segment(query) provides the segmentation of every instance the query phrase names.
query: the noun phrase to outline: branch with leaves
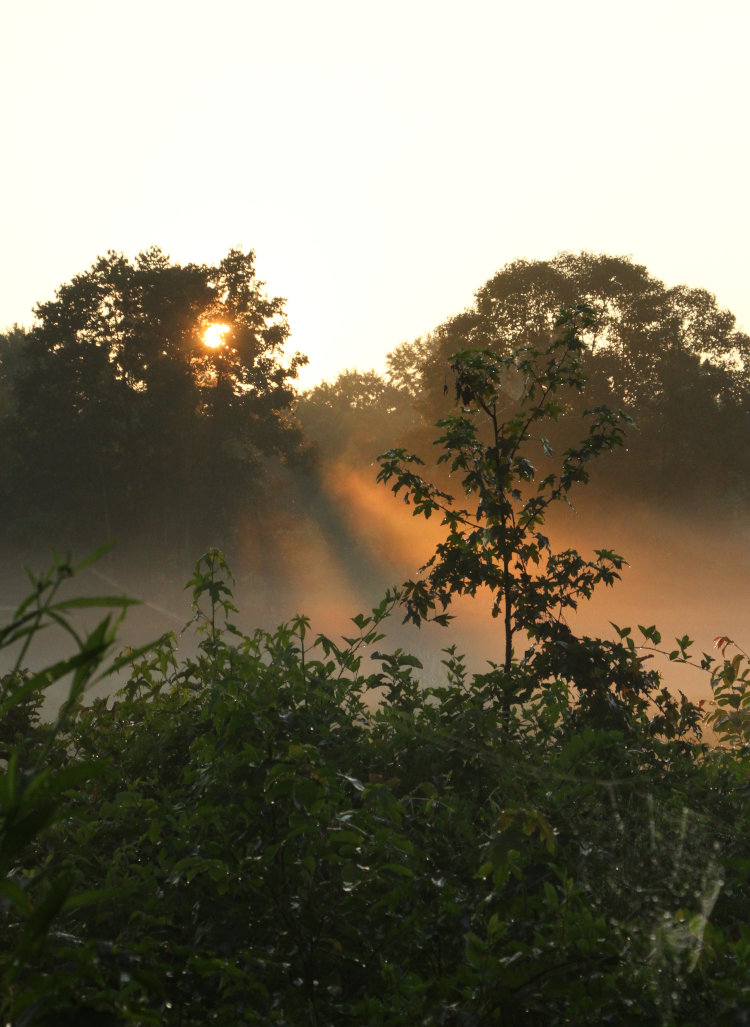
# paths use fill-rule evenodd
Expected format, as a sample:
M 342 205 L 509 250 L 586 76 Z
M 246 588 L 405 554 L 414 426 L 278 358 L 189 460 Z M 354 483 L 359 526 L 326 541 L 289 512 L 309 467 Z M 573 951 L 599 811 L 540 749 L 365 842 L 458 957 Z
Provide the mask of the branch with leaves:
M 448 534 L 422 569 L 423 577 L 404 584 L 406 619 L 418 625 L 426 618 L 445 625 L 451 616 L 445 612 L 456 595 L 474 595 L 483 587 L 493 594 L 493 617 L 502 615 L 504 626 L 504 669 L 509 671 L 514 657 L 513 641 L 518 631 L 537 639 L 542 625 L 558 622 L 600 583 L 612 585 L 625 561 L 612 550 L 598 549 L 593 560 L 584 560 L 574 549 L 554 554 L 543 528 L 548 509 L 556 502 L 568 502 L 572 487 L 589 481 L 588 464 L 592 459 L 622 444 L 628 417 L 602 406 L 586 412 L 587 430 L 581 443 L 562 452 L 560 466 L 538 478 L 533 449 L 547 462 L 555 456 L 544 426 L 564 416 L 566 394 L 582 391 L 585 381 L 581 368 L 581 331 L 593 323 L 590 309 L 580 306 L 561 311 L 552 341 L 544 348 L 525 347 L 502 357 L 489 349 L 460 351 L 452 359 L 458 413 L 439 421 L 441 454 L 437 460 L 458 476 L 469 505 L 457 506 L 453 496 L 422 478 L 413 468 L 424 461 L 398 448 L 381 456 L 378 482 L 392 482 L 392 491 L 413 504 L 415 516 L 439 513 Z M 509 402 L 509 384 L 522 382 L 517 401 Z

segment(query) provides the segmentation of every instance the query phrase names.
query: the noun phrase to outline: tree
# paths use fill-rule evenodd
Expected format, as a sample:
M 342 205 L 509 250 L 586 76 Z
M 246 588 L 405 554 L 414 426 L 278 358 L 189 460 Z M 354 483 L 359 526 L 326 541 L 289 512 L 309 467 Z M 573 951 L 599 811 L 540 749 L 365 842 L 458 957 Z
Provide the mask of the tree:
M 448 411 L 446 383 L 450 355 L 463 348 L 486 348 L 504 357 L 521 347 L 544 348 L 553 336 L 556 309 L 582 302 L 591 308 L 594 316 L 582 330 L 581 366 L 587 377 L 586 403 L 624 409 L 640 428 L 629 437 L 630 460 L 612 461 L 609 478 L 604 470 L 607 487 L 684 498 L 695 497 L 698 475 L 717 487 L 729 478 L 738 485 L 735 497 L 740 504 L 746 494 L 747 466 L 742 463 L 747 426 L 746 398 L 750 381 L 750 337 L 737 329 L 733 314 L 720 308 L 709 292 L 684 286 L 669 288 L 629 258 L 584 253 L 562 253 L 548 261 L 515 260 L 500 270 L 476 292 L 472 305 L 446 321 L 427 337 L 399 347 L 392 355 L 401 380 L 421 382 L 419 405 L 430 423 Z M 575 441 L 567 432 L 568 421 L 563 418 L 554 430 L 561 449 Z
M 14 366 L 7 378 L 10 400 L 5 406 L 5 445 L 23 461 L 18 474 L 5 478 L 5 497 L 18 518 L 35 509 L 41 530 L 51 525 L 89 537 L 92 531 L 106 537 L 137 528 L 172 538 L 179 534 L 192 552 L 191 533 L 202 531 L 208 518 L 219 531 L 228 529 L 239 503 L 261 496 L 268 463 L 292 461 L 301 451 L 301 434 L 290 413 L 294 377 L 306 359 L 298 354 L 285 361 L 282 352 L 289 330 L 282 299 L 267 297 L 256 275 L 254 253 L 234 249 L 217 265 L 173 264 L 158 248 L 140 253 L 134 262 L 112 251 L 58 290 L 55 299 L 36 307 L 36 324 L 27 332 L 7 337 L 2 367 Z M 225 326 L 222 344 L 210 350 L 204 342 L 205 329 L 213 323 Z
M 350 463 L 360 459 L 368 465 L 387 444 L 387 440 L 410 430 L 415 423 L 414 398 L 401 383 L 396 384 L 389 378 L 382 377 L 373 370 L 367 371 L 345 370 L 332 382 L 324 381 L 300 397 L 296 410 L 303 427 L 318 446 L 322 458 L 329 462 L 333 462 L 345 456 Z
M 425 617 L 445 625 L 451 616 L 445 612 L 455 597 L 488 589 L 493 599 L 492 616 L 502 616 L 504 642 L 500 702 L 507 718 L 519 678 L 510 676 L 514 661 L 514 641 L 519 632 L 541 647 L 529 649 L 523 661 L 548 675 L 572 678 L 579 689 L 601 699 L 616 671 L 620 687 L 633 691 L 648 690 L 649 683 L 632 654 L 606 644 L 579 645 L 565 623 L 565 616 L 600 583 L 610 585 L 617 579 L 624 560 L 611 550 L 597 549 L 594 560 L 585 560 L 572 548 L 555 554 L 542 528 L 551 505 L 567 501 L 573 486 L 588 482 L 588 461 L 622 444 L 627 418 L 603 405 L 585 413 L 588 429 L 582 442 L 563 451 L 559 467 L 554 468 L 547 427 L 559 418 L 565 392 L 580 392 L 586 379 L 581 369 L 582 332 L 592 326 L 592 312 L 582 305 L 559 315 L 553 340 L 539 349 L 528 344 L 502 356 L 489 349 L 463 349 L 452 361 L 459 412 L 438 422 L 442 432 L 436 443 L 443 449 L 437 463 L 446 463 L 452 475 L 458 474 L 469 506 L 456 506 L 453 496 L 425 480 L 411 468 L 424 462 L 400 448 L 382 455 L 379 482 L 393 482 L 392 490 L 414 504 L 414 516 L 440 514 L 447 534 L 423 568 L 424 578 L 405 582 L 403 593 L 407 619 L 419 625 Z
M 617 357 L 618 377 L 612 384 L 616 398 L 626 403 L 660 381 L 659 373 L 674 353 L 690 352 L 729 372 L 728 380 L 736 392 L 744 391 L 750 371 L 750 338 L 736 328 L 735 318 L 729 311 L 719 308 L 714 297 L 705 290 L 678 286 L 671 289 L 628 258 L 584 253 L 562 253 L 549 261 L 517 260 L 505 266 L 477 291 L 473 305 L 440 326 L 430 337 L 429 356 L 425 359 L 424 340 L 419 340 L 415 353 L 426 373 L 425 383 L 435 401 L 441 394 L 443 376 L 439 371 L 446 356 L 461 347 L 501 347 L 508 351 L 523 345 L 541 346 L 548 341 L 555 325 L 554 310 L 584 302 L 595 315 L 583 334 L 587 374 L 593 357 Z

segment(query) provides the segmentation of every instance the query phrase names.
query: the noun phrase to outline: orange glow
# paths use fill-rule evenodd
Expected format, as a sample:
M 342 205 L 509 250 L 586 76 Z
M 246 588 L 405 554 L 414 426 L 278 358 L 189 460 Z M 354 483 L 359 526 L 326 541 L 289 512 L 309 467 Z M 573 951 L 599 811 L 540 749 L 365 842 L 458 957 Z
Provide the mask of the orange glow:
M 345 461 L 340 461 L 330 467 L 326 475 L 326 483 L 330 493 L 341 505 L 342 516 L 348 521 L 350 528 L 388 570 L 389 577 L 398 567 L 398 574 L 415 575 L 419 567 L 431 556 L 436 544 L 444 538 L 446 533 L 438 515 L 428 521 L 413 516 L 413 506 L 405 506 L 401 498 L 397 498 L 387 489 L 375 483 L 375 472 L 350 468 Z
M 221 323 L 212 323 L 208 325 L 203 334 L 203 341 L 206 346 L 210 348 L 215 349 L 225 345 L 225 336 L 229 330 L 229 326 Z

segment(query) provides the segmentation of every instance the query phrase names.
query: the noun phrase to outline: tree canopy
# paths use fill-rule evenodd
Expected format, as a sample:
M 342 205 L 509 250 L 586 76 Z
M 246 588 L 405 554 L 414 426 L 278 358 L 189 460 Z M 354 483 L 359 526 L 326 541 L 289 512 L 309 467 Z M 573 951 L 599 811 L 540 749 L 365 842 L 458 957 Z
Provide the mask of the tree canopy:
M 175 264 L 155 246 L 131 260 L 112 251 L 58 289 L 54 299 L 36 306 L 34 326 L 4 335 L 0 352 L 0 415 L 3 419 L 4 502 L 17 519 L 38 521 L 40 531 L 50 527 L 104 540 L 127 528 L 190 536 L 208 516 L 217 531 L 228 526 L 238 499 L 262 495 L 270 464 L 293 461 L 301 451 L 301 433 L 290 414 L 294 379 L 305 358 L 297 354 L 286 360 L 282 350 L 290 332 L 282 298 L 269 298 L 256 274 L 254 252 L 233 249 L 217 265 Z M 210 349 L 203 338 L 209 325 L 222 325 L 221 344 Z
M 729 394 L 737 395 L 745 390 L 750 372 L 750 337 L 737 330 L 734 314 L 720 308 L 712 295 L 705 290 L 683 286 L 669 287 L 627 257 L 564 252 L 547 261 L 517 260 L 505 266 L 477 291 L 472 305 L 434 330 L 427 346 L 416 344 L 412 372 L 421 370 L 431 401 L 439 401 L 442 392 L 445 358 L 461 347 L 513 348 L 544 345 L 553 334 L 556 310 L 582 303 L 590 307 L 596 315 L 585 337 L 590 358 L 590 370 L 602 368 L 601 376 L 608 381 L 615 397 L 626 404 L 661 392 L 669 381 L 671 362 L 680 353 L 698 358 L 698 363 L 727 373 L 722 383 Z
M 396 351 L 401 376 L 421 380 L 423 408 L 431 417 L 446 410 L 445 377 L 449 355 L 464 347 L 488 347 L 503 355 L 521 347 L 535 348 L 547 344 L 554 333 L 555 310 L 581 302 L 593 310 L 592 324 L 582 336 L 585 346 L 582 369 L 587 379 L 585 405 L 604 403 L 626 410 L 640 430 L 630 436 L 627 475 L 630 488 L 681 497 L 696 486 L 693 474 L 697 466 L 713 480 L 732 478 L 737 485 L 736 497 L 741 498 L 745 474 L 736 463 L 747 425 L 750 372 L 750 337 L 737 329 L 734 314 L 722 309 L 707 290 L 678 286 L 669 288 L 630 258 L 584 253 L 563 253 L 548 261 L 516 260 L 499 271 L 476 292 L 473 305 L 440 325 L 427 340 L 417 340 L 409 367 L 409 346 Z M 623 460 L 615 465 L 616 480 L 622 482 Z M 721 437 L 727 445 L 718 453 L 716 438 Z
M 381 451 L 389 445 L 394 433 L 400 434 L 414 429 L 419 420 L 410 403 L 405 402 L 404 391 L 400 384 L 384 377 L 372 370 L 362 372 L 348 369 L 341 372 L 333 382 L 324 381 L 308 391 L 299 399 L 296 409 L 301 424 L 310 437 L 318 442 L 327 460 L 334 460 L 343 456 L 355 461 L 361 454 L 371 460 L 373 454 Z
M 428 439 L 425 428 L 451 412 L 450 367 L 454 354 L 464 349 L 488 349 L 503 358 L 520 349 L 542 349 L 554 339 L 557 311 L 583 304 L 593 311 L 592 323 L 581 335 L 584 346 L 581 368 L 587 383 L 584 397 L 571 393 L 561 399 L 564 408 L 579 415 L 586 406 L 606 405 L 626 411 L 638 427 L 628 438 L 629 459 L 619 455 L 600 475 L 600 488 L 652 497 L 661 501 L 694 502 L 721 484 L 740 508 L 746 498 L 750 469 L 744 456 L 750 406 L 750 337 L 738 329 L 733 313 L 720 307 L 708 291 L 682 285 L 670 288 L 628 257 L 581 253 L 561 253 L 550 260 L 517 260 L 505 266 L 477 290 L 472 304 L 417 340 L 400 344 L 389 354 L 384 382 L 390 398 L 378 408 L 382 429 L 375 431 L 375 411 L 350 417 L 349 450 L 355 454 L 360 444 L 369 463 L 377 454 L 370 440 L 409 432 L 408 445 L 422 448 Z M 576 440 L 566 434 L 576 419 L 560 417 L 555 440 L 563 448 Z M 314 419 L 307 413 L 312 437 L 332 438 L 324 415 Z M 307 401 L 332 413 L 334 400 L 317 390 Z M 351 383 L 343 376 L 329 387 L 329 393 L 347 393 Z M 697 477 L 705 482 L 705 489 L 696 489 Z

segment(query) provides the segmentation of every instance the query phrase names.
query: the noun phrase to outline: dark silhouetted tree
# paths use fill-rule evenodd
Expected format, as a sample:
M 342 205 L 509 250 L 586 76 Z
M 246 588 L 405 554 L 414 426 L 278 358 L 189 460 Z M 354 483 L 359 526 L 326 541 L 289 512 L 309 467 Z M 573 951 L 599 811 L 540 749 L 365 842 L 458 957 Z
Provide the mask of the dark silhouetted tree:
M 447 388 L 449 355 L 463 348 L 488 348 L 501 356 L 523 347 L 542 348 L 552 339 L 556 309 L 582 302 L 593 310 L 593 324 L 583 332 L 582 368 L 587 378 L 586 405 L 603 403 L 626 410 L 640 428 L 628 437 L 629 459 L 617 459 L 602 476 L 602 484 L 682 499 L 710 493 L 711 487 L 699 488 L 699 481 L 707 476 L 713 484 L 733 482 L 734 498 L 741 505 L 747 493 L 747 466 L 741 461 L 748 424 L 747 396 L 750 383 L 750 337 L 737 329 L 734 315 L 718 306 L 714 297 L 705 290 L 680 286 L 669 288 L 630 258 L 565 252 L 548 261 L 517 260 L 504 267 L 476 292 L 473 304 L 422 339 L 398 347 L 390 357 L 400 381 L 418 383 L 418 404 L 428 423 L 449 412 L 450 398 Z M 571 420 L 561 417 L 554 441 L 563 446 L 574 441 L 567 433 Z M 571 396 L 571 411 L 580 403 Z
M 239 508 L 262 498 L 273 466 L 294 460 L 301 453 L 301 433 L 290 413 L 298 367 L 307 359 L 298 354 L 285 361 L 282 350 L 289 333 L 283 299 L 268 297 L 256 275 L 254 253 L 234 249 L 217 265 L 174 264 L 156 247 L 131 260 L 112 251 L 58 290 L 54 300 L 38 305 L 34 327 L 4 337 L 0 373 L 6 456 L 4 497 L 13 519 L 59 539 L 101 538 L 140 531 L 185 543 L 190 559 L 210 526 L 213 538 L 225 537 Z M 226 325 L 223 344 L 210 350 L 203 335 L 211 323 Z

